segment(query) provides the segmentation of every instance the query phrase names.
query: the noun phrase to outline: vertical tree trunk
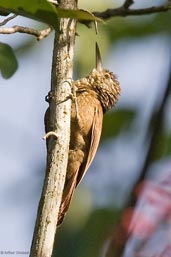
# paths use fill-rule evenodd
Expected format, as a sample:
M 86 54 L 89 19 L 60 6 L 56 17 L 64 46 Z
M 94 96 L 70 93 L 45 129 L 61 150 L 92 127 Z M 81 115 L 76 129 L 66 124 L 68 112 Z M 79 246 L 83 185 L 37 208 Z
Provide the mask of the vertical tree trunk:
M 73 66 L 72 62 L 73 60 L 73 53 L 75 34 L 76 21 L 74 20 L 61 18 L 59 21 L 59 28 L 55 35 L 53 56 L 52 71 L 51 89 L 53 93 L 53 97 L 50 102 L 49 113 L 50 124 L 52 131 L 56 133 L 57 137 L 50 136 L 48 140 L 48 145 L 47 162 L 46 173 L 41 198 L 39 204 L 37 218 L 31 248 L 30 257 L 50 257 L 52 254 L 53 247 L 56 230 L 56 226 L 58 218 L 59 207 L 61 202 L 62 194 L 65 180 L 69 147 L 70 131 L 70 121 L 71 99 L 60 103 L 63 100 L 67 99 L 67 97 L 71 92 L 70 84 L 65 81 L 72 78 Z M 76 8 L 77 0 L 61 0 L 59 5 L 63 8 L 72 9 Z

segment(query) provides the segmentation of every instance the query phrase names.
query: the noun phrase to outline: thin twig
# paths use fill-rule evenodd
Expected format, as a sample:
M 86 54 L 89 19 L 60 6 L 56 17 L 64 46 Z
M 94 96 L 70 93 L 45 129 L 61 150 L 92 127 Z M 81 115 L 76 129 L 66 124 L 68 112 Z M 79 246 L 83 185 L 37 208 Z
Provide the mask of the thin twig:
M 48 27 L 48 28 L 42 30 L 38 30 L 26 27 L 20 26 L 15 25 L 15 26 L 8 28 L 0 28 L 0 34 L 11 34 L 19 32 L 20 33 L 24 33 L 36 36 L 37 38 L 37 40 L 41 40 L 46 37 L 51 33 L 52 29 L 52 27 Z
M 11 20 L 17 17 L 16 13 L 15 15 L 14 13 L 13 15 L 5 19 L 1 22 L 0 21 L 0 26 L 4 26 L 5 25 Z
M 171 5 L 151 6 L 153 7 L 138 9 L 131 9 L 127 8 L 127 5 L 129 8 L 129 4 L 127 0 L 124 5 L 118 8 L 112 9 L 108 9 L 103 12 L 93 12 L 94 15 L 100 18 L 104 19 L 108 19 L 113 17 L 117 17 L 122 16 L 120 17 L 130 16 L 143 15 L 152 14 L 154 13 L 165 12 L 171 9 Z M 125 6 L 126 3 L 126 7 Z
M 129 9 L 130 6 L 134 4 L 134 1 L 132 0 L 125 0 L 125 1 L 123 5 L 123 6 L 125 9 Z
M 58 138 L 58 134 L 57 133 L 53 131 L 50 131 L 44 135 L 43 138 L 45 141 L 47 139 L 51 136 L 56 136 L 54 137 Z
M 55 5 L 59 5 L 57 0 L 49 0 L 47 1 Z

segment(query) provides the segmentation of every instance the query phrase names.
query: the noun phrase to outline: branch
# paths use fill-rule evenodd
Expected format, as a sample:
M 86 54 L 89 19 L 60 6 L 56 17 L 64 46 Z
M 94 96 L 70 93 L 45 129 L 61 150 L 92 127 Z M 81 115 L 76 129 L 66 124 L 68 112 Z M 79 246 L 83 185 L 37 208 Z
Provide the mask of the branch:
M 49 0 L 47 1 L 57 6 L 58 5 L 59 5 L 58 1 L 56 0 Z
M 142 169 L 141 169 L 139 178 L 135 182 L 132 188 L 132 190 L 130 194 L 130 197 L 127 202 L 125 208 L 127 208 L 131 206 L 135 206 L 138 199 L 136 199 L 135 192 L 136 187 L 144 180 L 147 174 L 149 166 L 151 165 L 155 158 L 156 152 L 159 145 L 159 143 L 161 139 L 161 132 L 163 127 L 163 123 L 166 105 L 170 96 L 171 90 L 171 60 L 170 63 L 170 73 L 169 75 L 167 84 L 165 89 L 164 90 L 163 96 L 161 96 L 161 101 L 157 111 L 155 109 L 151 117 L 155 117 L 153 124 L 154 124 L 152 128 L 151 135 L 149 142 L 149 144 L 146 155 L 144 163 Z M 157 104 L 159 101 L 159 99 L 157 99 Z
M 13 15 L 5 19 L 1 22 L 0 21 L 0 26 L 2 26 L 6 24 L 11 20 L 17 17 L 16 13 L 15 15 L 14 13 Z
M 41 40 L 46 37 L 51 33 L 52 29 L 52 27 L 48 27 L 48 28 L 42 30 L 38 30 L 26 27 L 20 26 L 12 26 L 14 27 L 6 28 L 0 28 L 0 34 L 11 34 L 16 33 L 16 32 L 29 34 L 37 37 L 37 40 Z
M 104 19 L 108 19 L 113 17 L 117 17 L 121 16 L 122 17 L 129 16 L 144 15 L 156 13 L 163 12 L 165 12 L 171 9 L 171 5 L 168 4 L 168 5 L 155 6 L 147 8 L 137 9 L 129 9 L 129 6 L 133 4 L 133 1 L 127 0 L 121 7 L 113 9 L 107 9 L 106 11 L 102 12 L 93 12 L 94 15 L 100 18 Z
M 49 107 L 45 116 L 46 126 L 46 130 L 50 130 L 50 134 L 45 134 L 48 138 L 47 147 L 47 158 L 46 173 L 41 198 L 39 204 L 35 228 L 32 243 L 30 254 L 30 257 L 50 257 L 52 253 L 58 217 L 59 209 L 61 202 L 64 185 L 65 181 L 69 147 L 70 133 L 70 123 L 71 103 L 70 99 L 59 104 L 60 99 L 66 99 L 71 92 L 70 84 L 67 82 L 68 78 L 72 78 L 73 68 L 73 51 L 75 39 L 76 21 L 77 20 L 62 18 L 59 21 L 59 27 L 55 34 L 51 80 L 51 92 L 55 92 L 49 103 Z M 61 0 L 60 2 L 61 7 L 71 9 L 76 8 L 77 0 Z
M 153 128 L 152 126 L 151 136 L 149 140 L 149 143 L 142 169 L 141 168 L 140 175 L 138 178 L 134 183 L 134 184 L 130 193 L 130 196 L 124 208 L 123 213 L 124 215 L 125 210 L 130 208 L 136 208 L 136 205 L 139 199 L 139 198 L 136 197 L 135 192 L 136 189 L 139 184 L 145 180 L 148 171 L 150 166 L 154 160 L 155 158 L 156 152 L 159 146 L 159 143 L 161 139 L 161 133 L 163 126 L 163 122 L 165 113 L 165 109 L 169 99 L 171 91 L 171 59 L 170 61 L 170 69 L 167 84 L 161 97 L 160 104 L 157 110 L 153 112 L 152 117 L 156 112 Z M 123 245 L 119 245 L 118 248 L 120 252 L 121 253 L 117 256 L 122 256 L 125 249 L 126 243 L 129 242 L 129 230 L 128 232 L 126 228 L 124 231 L 122 231 L 125 236 L 125 240 L 123 243 Z M 111 251 L 112 247 L 112 241 L 109 248 L 108 247 L 109 252 Z M 159 100 L 157 98 L 157 104 Z
M 125 1 L 123 5 L 124 8 L 127 9 L 132 5 L 134 4 L 134 1 L 132 0 L 125 0 Z
M 115 229 L 113 234 L 110 240 L 108 248 L 105 256 L 119 256 L 117 257 L 123 256 L 127 242 L 129 243 L 129 232 L 127 229 L 128 226 L 123 226 L 123 221 L 122 219 L 125 214 L 126 210 L 133 209 L 131 208 L 136 208 L 136 205 L 139 199 L 138 200 L 135 194 L 135 192 L 138 184 L 139 185 L 144 180 L 146 176 L 150 166 L 154 160 L 155 155 L 157 151 L 159 144 L 160 139 L 161 141 L 161 133 L 163 126 L 163 122 L 165 111 L 171 92 L 171 59 L 170 62 L 170 74 L 169 74 L 167 83 L 162 96 L 161 97 L 159 106 L 157 110 L 157 113 L 154 109 L 152 116 L 156 113 L 155 118 L 154 125 L 151 132 L 151 136 L 149 140 L 149 144 L 147 148 L 146 156 L 142 167 L 140 173 L 140 175 L 133 185 L 128 199 L 120 216 L 120 220 L 119 224 Z M 122 240 L 122 241 L 118 243 L 118 237 L 121 236 Z M 157 97 L 157 104 L 159 100 Z

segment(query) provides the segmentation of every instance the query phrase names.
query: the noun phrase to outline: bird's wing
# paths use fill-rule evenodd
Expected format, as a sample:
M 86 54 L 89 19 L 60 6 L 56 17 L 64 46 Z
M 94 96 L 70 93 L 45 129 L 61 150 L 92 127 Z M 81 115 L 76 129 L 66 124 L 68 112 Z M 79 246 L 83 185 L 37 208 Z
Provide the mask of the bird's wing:
M 86 158 L 81 165 L 82 166 L 73 166 L 78 168 L 72 172 L 71 171 L 72 176 L 68 178 L 66 177 L 62 199 L 62 201 L 60 207 L 58 219 L 58 226 L 61 224 L 69 207 L 71 200 L 73 196 L 74 190 L 85 174 L 91 163 L 96 153 L 99 143 L 101 134 L 103 118 L 103 111 L 101 106 L 99 103 L 99 106 L 95 107 L 94 110 L 94 114 L 92 127 L 91 132 L 90 145 L 86 147 L 90 148 L 89 149 L 88 154 Z M 74 158 L 72 155 L 73 154 L 74 156 L 74 151 L 71 153 L 73 159 L 72 161 L 74 162 Z M 78 155 L 80 153 L 75 153 L 76 154 Z
M 76 186 L 77 186 L 84 176 L 91 163 L 93 160 L 97 150 L 99 143 L 101 135 L 103 119 L 103 110 L 100 103 L 99 102 L 99 106 L 95 107 L 94 110 L 94 117 L 92 127 L 90 144 L 87 158 L 81 166 L 78 174 Z

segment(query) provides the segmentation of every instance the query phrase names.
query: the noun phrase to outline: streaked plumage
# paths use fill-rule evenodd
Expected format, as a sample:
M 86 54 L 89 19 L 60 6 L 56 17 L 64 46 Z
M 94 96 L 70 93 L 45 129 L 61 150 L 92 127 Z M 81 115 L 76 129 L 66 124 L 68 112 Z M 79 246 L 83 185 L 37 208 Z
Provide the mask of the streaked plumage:
M 69 207 L 70 202 L 72 198 L 74 190 L 85 174 L 91 163 L 96 153 L 99 144 L 102 128 L 103 114 L 110 109 L 115 105 L 118 99 L 120 92 L 120 88 L 119 83 L 117 79 L 113 73 L 101 67 L 101 60 L 99 50 L 96 44 L 96 53 L 97 57 L 96 62 L 96 69 L 93 69 L 91 73 L 86 77 L 76 81 L 73 81 L 72 84 L 76 91 L 76 96 L 77 110 L 74 100 L 72 101 L 71 112 L 71 131 L 69 151 L 67 171 L 66 175 L 66 179 L 64 187 L 63 195 L 58 218 L 58 226 L 62 223 L 64 217 Z M 45 127 L 47 133 L 49 130 L 48 118 L 45 116 Z

